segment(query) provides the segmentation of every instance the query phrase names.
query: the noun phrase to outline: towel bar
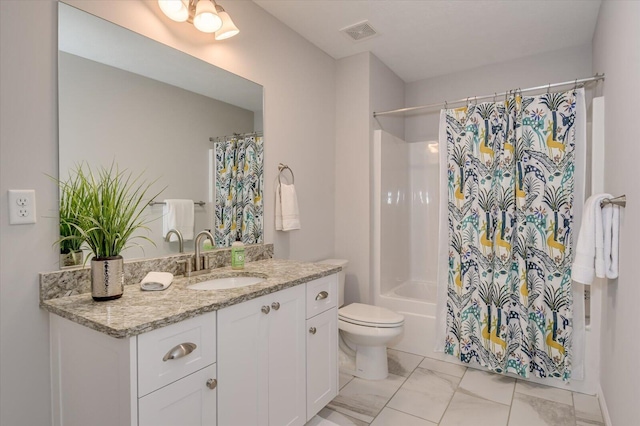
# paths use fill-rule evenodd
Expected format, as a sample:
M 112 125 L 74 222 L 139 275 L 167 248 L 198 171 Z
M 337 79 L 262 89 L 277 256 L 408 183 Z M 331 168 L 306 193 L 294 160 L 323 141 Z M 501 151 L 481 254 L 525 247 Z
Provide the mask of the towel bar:
M 282 163 L 279 163 L 278 168 L 279 172 L 278 179 L 278 183 L 281 184 L 281 176 L 284 171 L 287 170 L 290 172 L 292 180 L 291 179 L 291 184 L 294 184 L 295 180 L 294 174 L 289 166 Z
M 610 198 L 603 199 L 600 203 L 600 207 L 602 207 L 609 204 L 614 205 L 616 205 L 622 207 L 626 207 L 626 195 L 622 195 L 617 197 L 609 199 Z
M 159 202 L 151 200 L 148 204 L 150 206 L 159 205 L 163 205 L 167 203 L 163 202 Z M 200 206 L 200 207 L 204 207 L 206 204 L 206 202 L 202 201 L 196 201 L 198 202 L 194 202 L 194 204 Z

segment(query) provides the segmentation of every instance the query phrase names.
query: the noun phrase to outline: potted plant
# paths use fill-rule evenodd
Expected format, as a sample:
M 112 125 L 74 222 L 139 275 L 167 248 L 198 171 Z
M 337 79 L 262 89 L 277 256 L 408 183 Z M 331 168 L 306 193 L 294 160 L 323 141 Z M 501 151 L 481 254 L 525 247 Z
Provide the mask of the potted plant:
M 72 217 L 60 217 L 61 228 L 74 229 L 69 235 L 61 235 L 60 244 L 73 241 L 85 245 L 93 256 L 91 260 L 91 278 L 92 298 L 97 301 L 117 299 L 122 296 L 124 289 L 124 276 L 122 251 L 133 245 L 132 240 L 141 238 L 154 243 L 146 236 L 138 234 L 134 235 L 137 231 L 146 229 L 146 217 L 141 216 L 146 205 L 145 196 L 153 183 L 140 182 L 140 175 L 134 178 L 130 172 L 120 170 L 112 164 L 110 168 L 101 167 L 95 174 L 87 165 L 86 169 L 81 163 L 71 174 L 68 181 L 60 183 L 63 195 L 68 191 L 65 202 L 75 206 Z

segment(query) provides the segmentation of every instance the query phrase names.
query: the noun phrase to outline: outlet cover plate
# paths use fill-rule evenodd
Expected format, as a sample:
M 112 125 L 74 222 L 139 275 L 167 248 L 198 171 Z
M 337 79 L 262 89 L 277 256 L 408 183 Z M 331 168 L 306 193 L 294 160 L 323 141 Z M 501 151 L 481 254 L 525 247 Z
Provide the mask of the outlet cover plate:
M 9 217 L 9 221 L 11 225 L 20 224 L 32 224 L 36 223 L 36 205 L 35 190 L 9 190 L 8 193 Z

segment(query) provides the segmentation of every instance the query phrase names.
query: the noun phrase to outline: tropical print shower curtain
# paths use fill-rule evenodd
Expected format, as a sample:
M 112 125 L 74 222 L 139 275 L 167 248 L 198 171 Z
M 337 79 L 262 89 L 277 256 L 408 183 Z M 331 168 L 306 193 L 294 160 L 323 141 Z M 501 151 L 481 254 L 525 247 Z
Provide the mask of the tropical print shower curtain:
M 446 111 L 446 139 L 449 243 L 448 248 L 447 331 L 444 351 L 466 363 L 474 361 L 498 373 L 510 372 L 521 376 L 556 377 L 567 381 L 571 376 L 572 306 L 571 276 L 573 217 L 574 167 L 576 91 L 559 93 L 547 93 L 536 97 L 508 96 L 501 102 L 488 102 Z
M 262 243 L 263 197 L 263 137 L 255 135 L 237 135 L 215 143 L 215 187 L 216 191 L 215 222 L 215 228 L 214 235 L 216 246 L 229 246 L 239 237 L 244 244 L 255 244 Z

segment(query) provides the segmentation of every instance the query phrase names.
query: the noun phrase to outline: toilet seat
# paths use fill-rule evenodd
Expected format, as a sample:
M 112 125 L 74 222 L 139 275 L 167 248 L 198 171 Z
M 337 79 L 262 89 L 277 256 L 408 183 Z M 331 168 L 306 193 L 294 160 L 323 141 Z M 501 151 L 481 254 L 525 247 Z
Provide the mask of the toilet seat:
M 338 310 L 339 319 L 345 322 L 360 326 L 380 328 L 395 328 L 404 325 L 404 317 L 388 309 L 381 307 L 357 303 L 353 303 Z

